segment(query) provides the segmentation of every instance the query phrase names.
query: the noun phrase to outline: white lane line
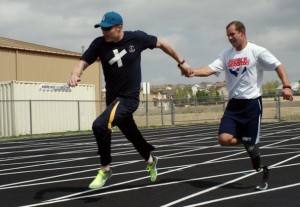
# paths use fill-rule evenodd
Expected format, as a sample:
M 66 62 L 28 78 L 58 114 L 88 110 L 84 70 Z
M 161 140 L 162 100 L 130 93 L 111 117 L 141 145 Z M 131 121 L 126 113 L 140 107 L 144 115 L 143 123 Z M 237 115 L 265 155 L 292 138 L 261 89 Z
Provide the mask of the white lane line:
M 64 198 L 69 198 L 75 196 L 73 193 L 72 195 L 64 196 Z M 114 185 L 118 185 L 130 182 L 133 182 L 131 181 L 128 181 L 124 182 L 116 184 Z M 76 197 L 77 195 L 81 195 L 87 192 L 79 192 L 81 193 L 76 193 Z M 56 198 L 53 200 L 60 200 L 63 198 Z M 133 180 L 134 181 L 141 179 L 145 179 L 143 178 L 140 178 Z M 224 157 L 215 159 L 216 160 L 220 159 L 224 159 Z M 230 156 L 226 156 L 229 157 L 234 155 L 228 155 Z M 186 168 L 187 167 L 183 167 L 182 169 Z M 177 169 L 175 170 L 173 171 L 175 171 L 179 170 Z M 212 160 L 211 161 L 207 161 L 207 162 L 211 162 Z M 167 174 L 165 173 L 160 173 L 163 174 Z M 171 171 L 167 172 L 170 173 L 170 172 Z M 239 154 L 241 153 L 236 153 Z M 194 166 L 196 165 L 191 165 Z M 110 185 L 109 187 L 111 187 Z M 89 190 L 88 192 L 90 192 Z
M 15 183 L 5 184 L 0 186 L 0 189 L 3 189 L 4 187 L 11 186 L 19 185 L 21 184 L 34 182 L 44 180 L 46 180 L 54 178 L 63 177 L 68 175 L 72 175 L 80 173 L 87 172 L 94 170 L 95 169 L 87 169 L 89 170 L 85 170 L 69 173 L 67 173 L 59 175 L 47 177 L 39 178 L 37 179 L 24 181 Z M 125 163 L 124 161 L 122 164 L 119 165 L 126 164 L 130 164 L 142 161 L 140 160 L 138 161 L 130 161 Z M 179 154 L 186 152 L 187 153 L 191 151 L 191 150 L 186 150 L 186 151 L 176 153 Z M 80 159 L 85 159 L 83 158 L 77 158 Z M 192 151 L 196 151 L 194 150 L 192 150 Z M 198 150 L 200 149 L 195 149 Z M 61 163 L 63 162 L 58 162 Z
M 164 156 L 160 156 L 160 158 L 165 159 L 172 158 L 172 159 L 177 157 L 178 156 L 182 157 L 199 156 L 210 154 L 217 154 L 232 153 L 232 152 L 236 151 L 240 152 L 237 154 L 244 153 L 244 150 L 241 151 L 240 149 L 227 151 L 218 152 L 206 153 L 197 154 L 181 155 L 182 153 L 186 153 L 194 151 L 201 150 L 207 148 L 212 148 L 215 146 L 211 146 L 209 147 L 204 147 L 197 149 L 188 150 L 170 154 Z M 24 181 L 21 183 L 12 183 L 0 186 L 2 190 L 4 188 L 3 187 L 16 185 L 16 187 L 23 183 L 29 183 L 34 182 L 39 180 L 26 180 L 28 181 Z M 59 175 L 59 177 L 76 174 L 81 173 L 88 171 L 92 171 L 91 170 L 87 170 L 85 171 L 78 171 L 73 173 L 63 174 Z M 76 161 L 79 159 L 87 159 L 85 158 L 77 158 L 77 160 L 73 160 L 73 159 L 52 163 L 50 164 L 55 164 L 67 162 L 72 161 Z M 270 155 L 263 155 L 266 156 L 274 156 L 278 155 L 296 153 L 300 153 L 298 152 L 289 152 L 285 153 L 278 153 Z M 233 161 L 231 160 L 224 160 L 224 158 L 234 156 L 231 154 L 230 155 L 225 157 L 226 156 L 220 157 L 224 162 L 227 161 Z M 25 171 L 17 172 L 18 173 L 35 172 L 40 171 L 42 170 L 33 170 L 31 171 Z M 219 158 L 209 161 L 205 161 L 208 162 L 215 162 L 220 159 L 220 158 Z M 54 177 L 44 177 L 46 178 L 42 178 L 42 180 L 46 180 Z M 238 158 L 234 160 L 247 159 L 247 157 L 246 157 L 244 158 Z M 43 171 L 47 170 L 50 171 L 55 169 L 43 169 Z M 9 173 L 1 173 L 0 175 L 11 174 Z M 132 162 L 129 161 L 125 162 L 121 162 L 123 163 L 127 163 L 132 164 L 130 163 Z M 67 169 L 65 168 L 56 168 L 55 170 L 63 169 Z M 87 165 L 83 167 L 92 166 L 94 165 L 92 165 Z M 201 163 L 196 163 L 198 164 L 194 164 L 194 166 L 195 166 Z M 16 172 L 11 172 L 15 175 Z M 20 168 L 14 168 L 17 169 L 22 169 Z M 216 145 L 214 145 L 218 147 L 220 146 Z M 35 166 L 39 166 L 41 165 L 37 165 Z M 205 164 L 205 163 L 206 162 L 202 163 Z
M 10 186 L 2 187 L 0 185 L 0 190 L 2 190 L 14 188 L 28 187 L 30 186 L 43 185 L 51 183 L 60 183 L 69 181 L 73 181 L 93 178 L 91 177 L 80 177 L 82 178 L 65 179 L 53 181 L 39 183 L 25 184 L 21 185 L 19 184 L 15 185 L 11 184 Z M 241 157 L 237 158 L 224 160 L 216 160 L 209 163 L 202 163 L 202 165 L 209 164 L 213 164 L 221 162 L 223 163 L 226 162 L 236 161 L 250 159 L 247 157 Z M 183 165 L 168 167 L 162 168 L 158 168 L 159 171 L 166 169 L 175 169 L 185 167 L 191 167 L 191 164 L 187 165 Z M 290 154 L 300 153 L 299 151 L 297 152 L 289 152 L 283 153 L 269 154 L 261 157 L 278 156 Z M 67 169 L 65 168 L 55 168 L 51 169 L 48 169 L 32 171 L 28 171 L 20 172 L 21 173 L 29 173 L 42 171 L 49 170 L 47 171 Z M 138 171 L 134 171 L 123 173 L 114 174 L 114 176 L 118 175 L 127 174 L 132 174 L 136 173 L 145 172 L 145 170 L 140 170 Z M 87 166 L 82 166 L 66 167 L 71 169 L 76 168 L 76 169 L 93 166 L 95 165 L 85 165 Z M 179 157 L 185 157 L 189 157 L 192 155 L 184 155 Z M 36 181 L 36 180 L 30 180 L 26 183 L 30 183 Z M 194 154 L 194 156 L 201 156 L 204 154 Z M 160 156 L 160 159 L 172 159 L 175 157 L 167 158 L 161 158 Z M 123 161 L 122 164 L 126 163 L 131 161 Z M 61 174 L 61 176 L 67 176 L 67 174 Z M 49 177 L 45 177 L 45 180 L 50 179 Z M 78 174 L 75 172 L 76 173 L 68 174 L 69 175 Z M 213 153 L 204 153 L 207 154 L 215 154 Z M 117 163 L 112 167 L 115 167 Z M 159 173 L 160 176 L 163 173 Z M 217 153 L 220 154 L 220 152 Z
M 213 187 L 197 193 L 193 194 L 190 195 L 177 200 L 165 205 L 164 206 L 164 207 L 171 206 L 175 204 L 179 203 L 190 198 L 194 197 L 219 188 L 221 187 L 232 183 L 245 178 L 253 175 L 257 173 L 258 172 L 253 172 L 253 173 L 246 175 L 245 175 L 241 177 L 227 182 Z M 270 146 L 278 144 L 284 142 L 299 138 L 299 135 L 298 137 L 294 137 L 289 139 L 284 140 L 274 143 L 261 147 L 262 148 L 266 148 Z M 226 157 L 221 157 L 214 160 L 213 161 L 225 158 Z M 299 156 L 300 155 L 297 155 L 293 157 L 291 158 L 293 159 Z M 243 152 L 239 153 L 233 154 L 236 155 L 243 153 Z M 230 154 L 229 156 L 225 156 L 227 157 L 231 157 Z M 281 162 L 280 162 L 281 165 L 283 163 Z M 289 161 L 290 159 L 286 160 Z M 284 161 L 283 162 L 287 162 L 285 161 Z M 207 162 L 209 162 L 208 160 Z
M 84 177 L 76 178 L 61 180 L 49 181 L 47 182 L 35 183 L 23 185 L 10 186 L 2 188 L 0 188 L 0 190 L 6 189 L 17 188 L 27 187 L 31 186 L 42 185 L 55 183 L 59 183 L 73 181 L 79 180 L 88 179 L 94 178 L 94 176 L 90 177 Z M 136 171 L 132 171 L 120 173 L 113 174 L 113 176 L 117 176 L 127 174 L 125 175 L 131 174 L 142 173 L 147 171 L 145 170 L 140 170 Z M 167 170 L 176 168 L 186 166 L 188 165 L 181 165 L 179 166 L 173 166 L 169 167 L 159 168 L 159 170 Z M 112 167 L 116 167 L 115 165 Z
M 43 163 L 38 165 L 22 166 L 23 167 L 7 168 L 0 170 L 0 172 L 10 171 L 13 170 L 25 168 L 28 168 L 40 166 L 47 165 L 51 164 L 51 165 L 55 164 L 60 163 L 60 162 L 53 162 L 53 159 L 51 163 Z M 132 154 L 136 153 L 136 150 L 132 150 L 124 151 L 124 149 L 123 148 L 122 152 L 116 153 L 112 153 L 113 156 L 116 156 L 121 155 L 125 153 L 128 155 L 128 153 L 132 152 Z M 83 150 L 77 150 L 79 151 L 66 152 L 60 153 L 58 153 L 55 155 L 70 154 L 86 152 Z M 38 155 L 26 156 L 26 158 L 29 158 L 40 156 L 42 157 L 45 156 L 53 156 L 53 154 L 46 154 L 42 155 Z M 176 143 L 176 145 L 182 144 L 181 145 L 186 144 L 186 142 L 185 142 L 181 142 L 183 143 Z M 84 159 L 82 158 L 73 158 L 68 160 L 72 161 L 74 159 Z M 92 156 L 94 157 L 85 157 L 85 159 L 93 158 L 97 156 Z M 25 159 L 25 157 L 20 157 L 24 159 Z M 68 162 L 64 160 L 65 161 L 60 161 L 63 162 Z M 39 163 L 42 161 L 36 161 Z M 14 159 L 19 159 L 15 157 Z M 11 161 L 11 159 L 7 159 L 9 160 Z M 132 149 L 132 148 L 133 147 L 129 148 Z M 207 138 L 203 139 L 204 140 Z M 194 143 L 193 141 L 192 143 Z M 160 147 L 162 147 L 161 145 Z M 13 163 L 9 163 L 11 164 Z
M 175 184 L 188 182 L 201 180 L 213 178 L 228 176 L 234 175 L 236 174 L 247 173 L 250 171 L 240 171 L 242 172 L 238 172 L 223 174 L 217 175 L 191 179 L 178 181 L 174 181 L 166 183 L 154 184 L 149 185 L 140 187 L 136 187 L 118 190 L 110 191 L 105 192 L 96 194 L 89 195 L 76 197 L 75 196 L 81 195 L 95 191 L 103 190 L 104 189 L 119 185 L 119 184 L 115 184 L 108 186 L 104 186 L 103 188 L 94 190 L 89 190 L 82 192 L 77 193 L 57 198 L 44 201 L 45 202 L 30 205 L 26 205 L 26 207 L 39 206 L 50 204 L 63 202 L 85 198 L 95 197 L 103 195 L 125 192 L 142 189 L 149 188 L 164 186 Z M 136 179 L 128 181 L 121 183 L 121 184 L 130 183 Z M 149 179 L 148 175 L 147 178 Z
M 27 168 L 37 167 L 41 166 L 59 164 L 67 162 L 72 162 L 86 159 L 88 158 L 85 157 L 81 158 L 73 158 L 64 160 L 54 161 L 50 163 L 34 164 L 36 165 L 25 166 L 12 168 L 8 168 L 6 169 L 0 170 L 0 172 L 10 171 L 13 170 L 17 170 Z M 2 175 L 1 173 L 0 175 Z
M 87 142 L 87 138 L 91 138 L 92 139 L 94 138 L 92 134 L 90 135 L 79 135 L 64 137 L 56 137 L 54 143 L 53 138 L 45 139 L 47 138 L 40 139 L 28 140 L 8 141 L 1 143 L 2 146 L 5 145 L 12 145 L 13 143 L 13 146 L 4 147 L 0 146 L 0 150 L 7 149 L 12 149 L 14 150 L 18 148 L 37 147 L 48 145 L 61 146 L 59 145 L 66 146 L 75 146 L 80 144 L 81 145 L 95 145 L 95 141 L 91 141 Z M 193 130 L 193 132 L 202 131 L 204 130 L 200 127 L 198 126 L 194 126 L 192 127 L 177 127 L 177 128 L 176 132 L 175 130 L 170 132 L 169 128 L 162 129 L 161 128 L 159 133 L 155 131 L 151 130 L 147 131 L 148 130 L 144 130 L 145 134 L 146 137 L 151 139 L 153 137 L 157 136 L 160 138 L 165 135 L 169 135 L 181 133 L 185 133 L 188 131 Z M 119 133 L 114 133 L 114 142 L 116 141 L 127 142 L 127 140 L 122 138 L 124 137 L 123 136 L 120 131 Z M 76 142 L 82 142 L 82 138 L 84 141 L 84 143 L 80 143 L 76 144 Z M 16 144 L 20 144 L 17 147 Z M 195 135 L 190 135 L 193 136 L 197 136 Z M 60 143 L 64 143 L 65 144 L 60 144 Z M 59 142 L 56 141 L 59 140 Z M 22 152 L 24 151 L 19 151 Z
M 65 154 L 71 154 L 87 152 L 92 152 L 96 150 L 87 149 L 75 150 L 73 149 L 76 147 L 68 146 L 67 151 L 59 153 L 55 153 L 38 155 L 20 156 L 16 156 L 4 158 L 0 158 L 0 162 L 12 161 L 13 160 L 26 159 L 39 157 L 52 156 L 60 155 Z M 201 139 L 197 138 L 190 139 L 190 141 L 181 141 L 180 143 L 176 142 L 175 144 L 170 144 L 164 146 L 166 146 L 183 145 L 181 144 L 188 143 L 194 143 L 202 141 L 209 139 L 213 139 L 215 137 L 211 137 L 209 138 L 205 138 Z M 126 149 L 132 149 L 131 144 L 126 142 L 127 143 L 121 144 L 114 144 L 111 146 L 115 149 L 112 149 L 115 151 L 120 149 L 119 146 L 129 146 L 126 148 L 122 148 L 122 152 L 123 151 Z M 42 148 L 44 149 L 26 150 L 10 152 L 10 153 L 14 154 L 18 152 L 22 152 L 22 153 L 26 152 L 35 151 L 42 151 L 49 150 L 49 148 Z M 177 140 L 182 138 L 182 136 L 177 136 L 179 137 L 172 137 L 173 141 L 177 141 Z M 62 149 L 61 145 L 60 147 L 51 147 L 52 150 L 55 150 Z M 158 139 L 157 140 L 153 142 L 159 142 L 162 140 Z M 191 136 L 196 136 L 194 135 L 188 135 Z M 118 148 L 114 148 L 117 147 L 118 145 Z M 78 145 L 80 144 L 75 144 Z
M 44 201 L 43 202 L 29 205 L 26 205 L 26 207 L 30 207 L 47 205 L 49 204 L 60 203 L 74 200 L 90 198 L 95 197 L 112 194 L 131 191 L 143 189 L 150 188 L 165 186 L 172 185 L 176 185 L 179 183 L 186 183 L 195 181 L 204 180 L 221 177 L 223 177 L 242 174 L 253 172 L 253 170 L 248 170 L 246 171 L 242 171 L 216 175 L 208 176 L 206 177 L 196 178 L 185 180 L 173 181 L 165 183 L 151 184 L 146 186 L 138 187 L 134 187 L 118 190 L 109 191 L 96 194 L 87 195 L 83 195 L 83 194 L 83 193 L 77 193 L 72 197 L 68 196 L 64 196 L 62 197 Z M 300 163 L 295 163 L 297 164 L 292 164 L 279 166 L 275 167 L 270 167 L 270 169 L 283 168 L 287 167 L 291 167 L 300 165 Z M 112 186 L 109 186 L 98 189 L 98 190 L 102 190 L 106 188 L 110 188 Z M 95 190 L 89 190 L 84 193 L 89 193 L 95 191 L 97 191 Z M 78 195 L 82 195 L 82 196 L 78 196 Z
M 50 179 L 54 177 L 45 177 L 40 179 L 29 180 L 17 183 L 13 183 L 2 185 L 0 186 L 0 190 L 6 189 L 9 188 L 16 188 L 30 186 L 28 185 L 19 185 L 25 183 L 29 183 L 37 181 Z M 43 171 L 49 170 L 47 171 L 59 170 L 69 168 L 71 169 L 76 168 L 76 169 L 86 167 L 93 166 L 95 165 L 86 165 L 84 166 L 78 166 L 61 168 L 45 169 L 29 171 L 25 171 L 19 172 L 18 173 L 29 173 Z M 137 160 L 133 161 L 128 161 L 116 162 L 112 167 L 120 166 L 121 165 L 130 164 L 138 162 L 142 162 L 142 160 Z M 88 171 L 92 171 L 90 170 L 86 170 L 84 171 L 77 171 L 72 173 L 62 174 L 58 175 L 61 177 L 63 177 L 68 175 L 72 175 L 85 172 Z M 182 166 L 178 166 L 168 167 L 171 168 L 179 168 L 184 166 L 185 167 L 189 165 L 180 165 Z M 217 152 L 218 155 L 219 154 L 228 153 L 232 151 L 227 151 L 223 152 Z M 17 173 L 13 172 L 11 173 L 0 174 L 0 176 L 7 174 L 15 174 Z M 37 183 L 33 184 L 29 184 L 32 186 L 33 185 L 45 184 L 43 183 Z M 190 155 L 182 155 L 179 157 L 189 157 Z M 130 173 L 141 172 L 139 171 L 135 171 L 131 172 L 127 172 L 127 174 Z M 196 154 L 193 156 L 198 156 L 198 155 L 202 156 L 204 154 Z M 217 153 L 204 153 L 205 155 L 210 154 L 215 154 Z M 162 159 L 171 159 L 169 158 L 163 158 L 159 157 Z M 242 159 L 247 159 L 245 158 L 237 158 L 239 159 L 238 160 Z M 227 160 L 223 160 L 223 162 L 227 161 Z M 158 168 L 161 169 L 165 169 L 163 168 Z M 233 160 L 235 161 L 236 161 L 237 159 Z M 93 169 L 91 170 L 95 170 L 97 169 Z M 230 161 L 232 161 L 232 160 L 228 160 Z M 118 173 L 121 174 L 123 173 Z
M 61 174 L 62 175 L 58 175 L 46 177 L 30 180 L 19 182 L 7 184 L 2 185 L 1 184 L 0 189 L 6 188 L 5 187 L 18 185 L 26 183 L 36 182 L 37 181 L 46 180 L 54 178 L 63 177 L 69 175 L 79 174 L 80 173 L 87 172 L 95 170 L 96 169 L 87 169 L 89 170 L 76 171 L 76 172 Z M 118 165 L 119 166 L 139 162 L 141 161 L 132 161 L 128 162 L 124 162 Z
M 19 156 L 15 157 L 9 157 L 0 159 L 0 162 L 4 162 L 16 160 L 21 160 L 34 158 L 43 157 L 54 156 L 63 155 L 72 154 L 72 155 L 76 153 L 82 153 L 89 152 L 93 150 L 88 150 L 87 152 L 86 148 L 85 150 L 70 151 L 66 152 L 56 153 L 43 154 L 35 155 Z
M 298 128 L 294 128 L 292 129 L 280 130 L 278 131 L 266 133 L 260 136 L 263 138 L 265 138 L 271 136 L 280 134 L 284 134 L 286 132 L 299 131 L 299 130 Z M 282 127 L 278 127 L 275 129 L 281 128 L 284 126 L 280 126 Z
M 211 200 L 203 202 L 190 205 L 184 206 L 187 207 L 193 207 L 202 206 L 208 204 L 214 203 L 222 201 L 229 200 L 237 198 L 249 196 L 254 195 L 265 193 L 271 192 L 274 191 L 281 190 L 294 187 L 300 186 L 300 183 L 293 183 L 295 184 L 286 185 L 274 188 L 269 189 L 262 191 L 257 191 L 248 193 L 240 194 L 238 195 L 225 197 Z
M 202 163 L 193 164 L 188 166 L 183 167 L 168 171 L 167 172 L 159 173 L 159 175 L 168 174 L 172 172 L 178 171 L 199 165 L 208 163 L 212 163 L 216 161 L 221 159 L 221 160 L 226 158 L 238 155 L 244 153 L 244 150 L 241 150 L 243 151 L 237 153 L 221 157 L 207 161 L 206 161 Z M 170 155 L 164 156 L 161 157 L 165 158 L 171 157 L 177 154 L 181 154 L 183 152 L 178 152 L 180 153 L 174 153 Z M 212 147 L 219 147 L 219 145 L 215 145 L 213 146 L 209 146 Z M 71 197 L 75 195 L 72 194 L 68 196 L 70 196 Z M 199 150 L 203 149 L 202 147 L 201 149 L 197 149 Z M 120 183 L 123 184 L 124 184 L 124 182 Z M 2 186 L 0 187 L 4 187 L 6 186 Z M 290 140 L 289 138 L 287 141 Z M 275 143 L 271 144 L 272 145 Z M 45 179 L 47 178 L 42 178 Z M 116 184 L 119 185 L 121 184 Z M 280 142 L 282 142 L 281 140 Z M 142 179 L 144 179 L 143 177 Z M 125 183 L 127 183 L 126 181 Z M 12 183 L 11 185 L 13 185 Z
M 44 160 L 42 161 L 28 162 L 26 163 L 40 163 L 42 162 L 42 164 L 36 165 L 29 165 L 21 167 L 11 168 L 7 168 L 0 170 L 0 172 L 7 171 L 24 168 L 29 168 L 33 167 L 46 165 L 60 163 L 55 160 L 49 160 L 51 161 Z M 88 152 L 85 150 L 77 150 L 79 151 L 61 152 L 63 153 L 51 154 L 35 155 L 23 157 L 21 157 L 21 159 L 27 159 L 39 157 L 55 156 L 72 154 L 73 155 L 79 153 Z M 82 157 L 78 158 L 78 157 L 66 159 L 62 159 L 60 158 L 56 160 L 61 161 L 63 162 L 66 160 L 78 160 L 94 158 L 98 158 L 100 156 L 91 156 L 87 157 Z M 129 154 L 129 153 L 136 154 L 136 150 L 132 150 L 124 151 L 126 149 L 123 149 L 122 152 L 114 153 L 112 153 L 112 156 L 116 156 L 124 154 L 124 153 Z M 0 166 L 9 165 L 25 164 L 26 162 L 18 163 L 14 163 L 10 162 L 9 164 L 0 164 Z M 19 158 L 4 160 L 6 161 L 19 160 L 20 158 L 19 156 Z
M 196 193 L 194 193 L 188 196 L 184 197 L 181 198 L 164 205 L 161 207 L 168 207 L 172 206 L 181 202 L 189 199 L 203 194 L 220 188 L 227 185 L 243 179 L 253 175 L 257 173 L 258 172 L 252 172 L 252 173 L 242 176 L 232 180 L 226 182 L 212 187 L 205 190 L 200 191 Z M 287 159 L 272 165 L 270 166 L 273 167 L 282 164 L 296 158 L 300 156 L 300 154 L 296 155 Z
M 160 173 L 157 174 L 159 175 L 168 174 L 173 172 L 180 171 L 184 169 L 190 168 L 196 166 L 205 164 L 210 163 L 212 163 L 217 160 L 226 158 L 227 157 L 231 157 L 245 152 L 243 151 L 232 155 L 225 156 L 218 158 L 207 161 L 200 163 L 188 165 L 164 172 Z M 103 189 L 110 187 L 117 186 L 130 183 L 133 182 L 144 179 L 149 179 L 149 176 L 147 176 L 145 177 L 139 178 L 128 181 L 117 183 L 106 187 L 100 188 Z M 86 191 L 73 194 L 67 195 L 68 196 L 59 197 L 51 200 L 59 200 L 67 198 L 69 198 L 80 195 L 84 194 L 88 192 L 91 192 L 91 190 Z M 164 156 L 165 158 L 168 156 Z M 217 146 L 219 146 L 218 144 Z M 92 191 L 94 191 L 93 189 Z

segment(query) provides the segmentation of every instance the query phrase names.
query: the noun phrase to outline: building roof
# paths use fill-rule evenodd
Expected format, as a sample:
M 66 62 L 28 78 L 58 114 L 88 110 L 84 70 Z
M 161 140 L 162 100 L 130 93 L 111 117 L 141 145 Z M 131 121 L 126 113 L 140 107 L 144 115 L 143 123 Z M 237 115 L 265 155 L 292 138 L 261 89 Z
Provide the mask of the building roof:
M 34 52 L 44 53 L 60 55 L 73 56 L 81 57 L 80 56 L 82 55 L 80 53 L 64 50 L 46 46 L 21 41 L 7 38 L 3 37 L 0 37 L 0 48 L 12 49 L 17 50 L 29 51 Z

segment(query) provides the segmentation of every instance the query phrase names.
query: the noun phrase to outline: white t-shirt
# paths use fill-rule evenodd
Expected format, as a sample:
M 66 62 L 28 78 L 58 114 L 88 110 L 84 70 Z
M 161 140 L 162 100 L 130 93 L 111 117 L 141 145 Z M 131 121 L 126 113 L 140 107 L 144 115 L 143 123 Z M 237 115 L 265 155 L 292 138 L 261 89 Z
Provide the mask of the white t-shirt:
M 281 63 L 269 51 L 262 47 L 256 45 L 252 43 L 248 42 L 245 48 L 241 51 L 236 51 L 233 47 L 226 49 L 222 51 L 218 58 L 209 65 L 215 72 L 217 76 L 223 71 L 225 71 L 225 76 L 229 98 L 230 99 L 234 98 L 239 99 L 253 99 L 258 97 L 262 95 L 262 89 L 261 89 L 263 78 L 263 70 L 274 71 Z

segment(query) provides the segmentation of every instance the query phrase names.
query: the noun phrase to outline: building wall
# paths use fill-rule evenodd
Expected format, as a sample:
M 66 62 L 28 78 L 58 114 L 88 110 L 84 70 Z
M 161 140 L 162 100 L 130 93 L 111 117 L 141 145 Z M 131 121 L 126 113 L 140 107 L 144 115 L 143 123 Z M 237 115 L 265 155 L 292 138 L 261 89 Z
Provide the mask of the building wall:
M 0 81 L 2 81 L 15 80 L 16 74 L 16 53 L 14 50 L 0 49 L 0 61 L 1 59 L 0 72 L 1 72 Z
M 52 52 L 47 53 L 47 52 L 25 50 L 12 48 L 0 48 L 0 57 L 1 61 L 0 70 L 1 75 L 0 77 L 0 81 L 13 81 L 11 80 L 21 81 L 54 82 L 66 83 L 74 67 L 78 62 L 80 58 L 80 54 L 76 55 L 70 55 L 56 54 Z M 81 79 L 82 81 L 79 83 L 86 84 L 95 84 L 95 93 L 96 100 L 101 100 L 101 90 L 102 86 L 101 79 L 102 74 L 101 70 L 100 61 L 96 61 L 95 63 L 90 66 L 84 73 Z
M 96 102 L 90 100 L 95 100 L 95 88 L 94 84 L 80 84 L 75 88 L 70 89 L 66 84 L 37 82 L 21 81 L 5 81 L 0 83 L 0 138 L 3 137 L 25 135 L 50 133 L 70 131 L 89 130 L 91 129 L 91 124 L 96 117 Z

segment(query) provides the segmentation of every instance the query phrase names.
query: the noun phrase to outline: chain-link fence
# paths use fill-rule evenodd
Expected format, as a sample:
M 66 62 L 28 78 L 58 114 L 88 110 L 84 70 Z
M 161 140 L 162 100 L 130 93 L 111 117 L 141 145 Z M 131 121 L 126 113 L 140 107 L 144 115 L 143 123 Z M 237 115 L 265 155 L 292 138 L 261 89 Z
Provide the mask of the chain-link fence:
M 87 131 L 91 130 L 91 126 L 94 119 L 105 109 L 105 102 L 101 101 L 92 101 L 42 100 L 0 101 L 0 137 L 14 137 L 24 135 L 29 135 L 70 132 Z M 139 127 L 158 127 L 204 123 L 219 123 L 227 103 L 227 99 L 218 97 L 208 97 L 199 99 L 177 99 L 150 101 L 141 101 L 139 107 L 134 114 L 135 121 Z M 262 122 L 295 121 L 300 121 L 300 96 L 295 96 L 293 101 L 283 101 L 281 97 L 267 97 L 263 98 L 263 113 Z

